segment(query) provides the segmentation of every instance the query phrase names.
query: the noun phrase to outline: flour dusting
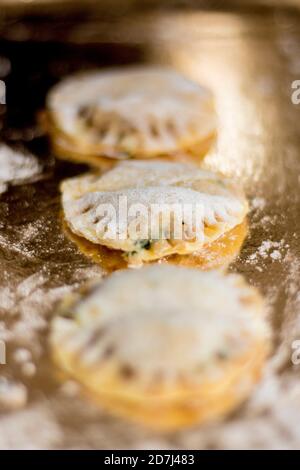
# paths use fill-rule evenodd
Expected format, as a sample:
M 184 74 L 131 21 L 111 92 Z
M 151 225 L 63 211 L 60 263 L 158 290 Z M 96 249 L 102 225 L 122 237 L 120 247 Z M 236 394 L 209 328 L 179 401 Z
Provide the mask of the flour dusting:
M 9 184 L 21 184 L 24 182 L 29 182 L 35 180 L 37 176 L 41 173 L 41 166 L 38 161 L 33 155 L 17 151 L 2 143 L 0 146 L 0 194 L 5 192 L 7 189 Z

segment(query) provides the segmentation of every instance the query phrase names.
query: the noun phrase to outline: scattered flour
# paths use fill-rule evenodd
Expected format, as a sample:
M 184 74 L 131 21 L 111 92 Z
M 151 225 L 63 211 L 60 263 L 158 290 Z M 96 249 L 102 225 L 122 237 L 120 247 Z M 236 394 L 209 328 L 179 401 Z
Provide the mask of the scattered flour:
M 275 250 L 280 256 L 281 258 L 281 255 L 278 249 L 278 248 L 282 248 L 284 246 L 284 242 L 282 239 L 280 242 L 268 240 L 264 240 L 261 245 L 258 249 L 258 253 L 262 258 L 266 258 L 270 255 L 272 258 L 272 250 Z
M 15 285 L 6 286 L 0 289 L 0 310 L 7 320 L 13 318 L 13 322 L 8 328 L 4 321 L 0 322 L 0 338 L 8 342 L 12 342 L 20 344 L 13 353 L 13 358 L 16 363 L 23 367 L 23 372 L 27 375 L 32 375 L 35 373 L 32 359 L 35 354 L 39 358 L 40 351 L 44 348 L 39 339 L 41 333 L 45 331 L 48 325 L 48 316 L 52 311 L 56 303 L 78 286 L 78 283 L 84 282 L 91 278 L 101 275 L 99 269 L 95 266 L 75 269 L 72 275 L 71 283 L 66 285 L 52 285 L 52 273 L 42 268 Z
M 75 397 L 79 395 L 80 389 L 81 388 L 79 384 L 79 383 L 76 382 L 72 380 L 68 380 L 62 384 L 61 388 L 61 392 L 66 396 L 71 397 Z
M 2 418 L 1 422 L 0 445 L 0 449 L 16 449 L 21 450 L 50 449 L 54 447 L 59 447 L 63 437 L 55 418 L 44 402 L 32 405 L 19 412 L 17 422 L 14 414 L 9 414 Z
M 40 175 L 41 171 L 41 166 L 34 155 L 22 153 L 9 147 L 5 144 L 1 143 L 0 146 L 0 194 L 6 191 L 9 184 L 21 184 L 25 182 L 36 180 L 37 175 Z
M 270 255 L 270 257 L 274 260 L 278 260 L 282 259 L 282 255 L 280 251 L 278 250 L 274 250 Z
M 253 198 L 251 202 L 251 208 L 255 210 L 261 210 L 265 208 L 266 203 L 265 199 L 260 197 L 255 197 L 257 198 Z
M 14 353 L 14 358 L 17 363 L 19 363 L 23 364 L 31 360 L 32 355 L 30 351 L 31 350 L 29 350 L 25 348 L 18 348 Z
M 30 350 L 25 348 L 19 348 L 17 349 L 16 349 L 13 355 L 14 360 L 19 364 L 20 364 L 23 375 L 30 377 L 34 376 L 36 372 L 36 368 L 35 364 L 31 361 L 32 357 L 32 354 Z
M 35 364 L 31 362 L 28 362 L 22 365 L 22 371 L 23 375 L 29 377 L 33 377 L 36 373 L 36 368 Z

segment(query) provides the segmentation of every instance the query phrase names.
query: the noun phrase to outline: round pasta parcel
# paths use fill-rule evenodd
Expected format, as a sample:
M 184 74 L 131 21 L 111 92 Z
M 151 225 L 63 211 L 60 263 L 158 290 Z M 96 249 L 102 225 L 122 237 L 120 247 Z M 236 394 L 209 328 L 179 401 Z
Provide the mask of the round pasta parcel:
M 80 382 L 87 394 L 107 410 L 115 414 L 132 419 L 159 430 L 171 430 L 224 417 L 238 406 L 248 397 L 261 374 L 270 345 L 270 334 L 264 315 L 263 302 L 257 291 L 246 284 L 242 277 L 232 274 L 227 276 L 217 271 L 203 272 L 197 269 L 155 264 L 136 270 L 125 270 L 116 272 L 102 281 L 85 287 L 65 300 L 52 322 L 50 343 L 55 362 L 68 375 Z

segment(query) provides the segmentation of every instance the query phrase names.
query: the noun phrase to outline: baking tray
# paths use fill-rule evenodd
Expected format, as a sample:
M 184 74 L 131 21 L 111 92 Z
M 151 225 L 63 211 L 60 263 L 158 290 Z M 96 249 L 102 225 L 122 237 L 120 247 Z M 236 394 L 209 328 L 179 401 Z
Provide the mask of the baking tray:
M 0 198 L 0 339 L 5 341 L 7 365 L 0 365 L 0 393 L 3 397 L 0 412 L 0 448 L 98 449 L 300 448 L 300 369 L 293 347 L 300 336 L 300 242 L 300 106 L 292 103 L 292 82 L 300 77 L 300 15 L 296 12 L 269 9 L 264 11 L 216 12 L 189 10 L 150 13 L 105 21 L 95 17 L 79 21 L 73 18 L 52 20 L 48 18 L 6 19 L 0 29 L 0 70 L 11 65 L 11 71 L 5 78 L 7 89 L 7 107 L 1 106 L 1 139 L 15 146 L 29 149 L 38 156 L 44 167 L 43 179 L 35 183 L 11 188 Z M 80 252 L 64 233 L 60 217 L 59 183 L 63 178 L 83 172 L 86 167 L 55 160 L 37 123 L 36 115 L 43 107 L 47 90 L 62 77 L 77 70 L 114 65 L 146 62 L 164 63 L 209 86 L 215 93 L 219 124 L 218 146 L 205 158 L 205 165 L 234 177 L 243 184 L 251 201 L 250 230 L 240 256 L 229 270 L 241 272 L 250 283 L 258 287 L 266 298 L 269 318 L 274 330 L 274 348 L 261 383 L 249 401 L 225 421 L 168 434 L 159 434 L 110 415 L 82 397 L 77 384 L 71 381 L 62 384 L 49 358 L 47 343 L 48 328 L 55 304 L 66 294 L 91 277 L 101 277 L 101 269 Z M 7 389 L 6 396 L 3 390 L 4 377 Z

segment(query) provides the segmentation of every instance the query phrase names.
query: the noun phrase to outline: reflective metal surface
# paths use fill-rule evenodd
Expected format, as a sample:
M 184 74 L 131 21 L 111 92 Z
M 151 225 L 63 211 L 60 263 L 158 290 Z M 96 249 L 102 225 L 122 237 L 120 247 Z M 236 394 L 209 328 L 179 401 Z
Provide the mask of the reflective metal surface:
M 11 143 L 22 143 L 36 153 L 45 165 L 45 179 L 34 184 L 13 188 L 0 198 L 0 336 L 7 344 L 7 365 L 0 365 L 0 373 L 16 386 L 25 385 L 28 396 L 26 404 L 13 399 L 0 410 L 0 448 L 267 448 L 300 448 L 300 366 L 292 363 L 293 341 L 300 338 L 300 245 L 299 240 L 300 218 L 300 106 L 292 103 L 292 81 L 300 78 L 300 16 L 271 11 L 266 15 L 227 13 L 176 12 L 140 16 L 111 24 L 98 23 L 80 24 L 61 31 L 63 43 L 59 42 L 60 36 L 48 31 L 47 42 L 19 42 L 13 28 L 1 34 L 0 55 L 11 60 L 11 73 L 7 75 L 8 103 L 6 114 L 2 115 L 2 138 Z M 88 278 L 101 275 L 101 270 L 68 239 L 61 226 L 58 186 L 60 180 L 85 169 L 69 163 L 54 161 L 36 123 L 36 112 L 42 108 L 47 89 L 61 77 L 75 70 L 97 66 L 144 61 L 168 63 L 189 76 L 211 87 L 215 94 L 220 126 L 217 148 L 206 158 L 205 164 L 235 177 L 244 184 L 252 204 L 249 235 L 239 258 L 229 269 L 243 273 L 250 283 L 258 286 L 266 297 L 269 317 L 274 329 L 274 351 L 261 384 L 250 400 L 227 421 L 167 435 L 159 435 L 145 429 L 107 415 L 80 394 L 77 385 L 69 381 L 63 386 L 49 358 L 47 347 L 47 330 L 55 303 L 66 293 Z M 18 25 L 18 34 L 28 38 L 31 34 L 26 25 Z M 20 353 L 20 346 L 28 352 Z

